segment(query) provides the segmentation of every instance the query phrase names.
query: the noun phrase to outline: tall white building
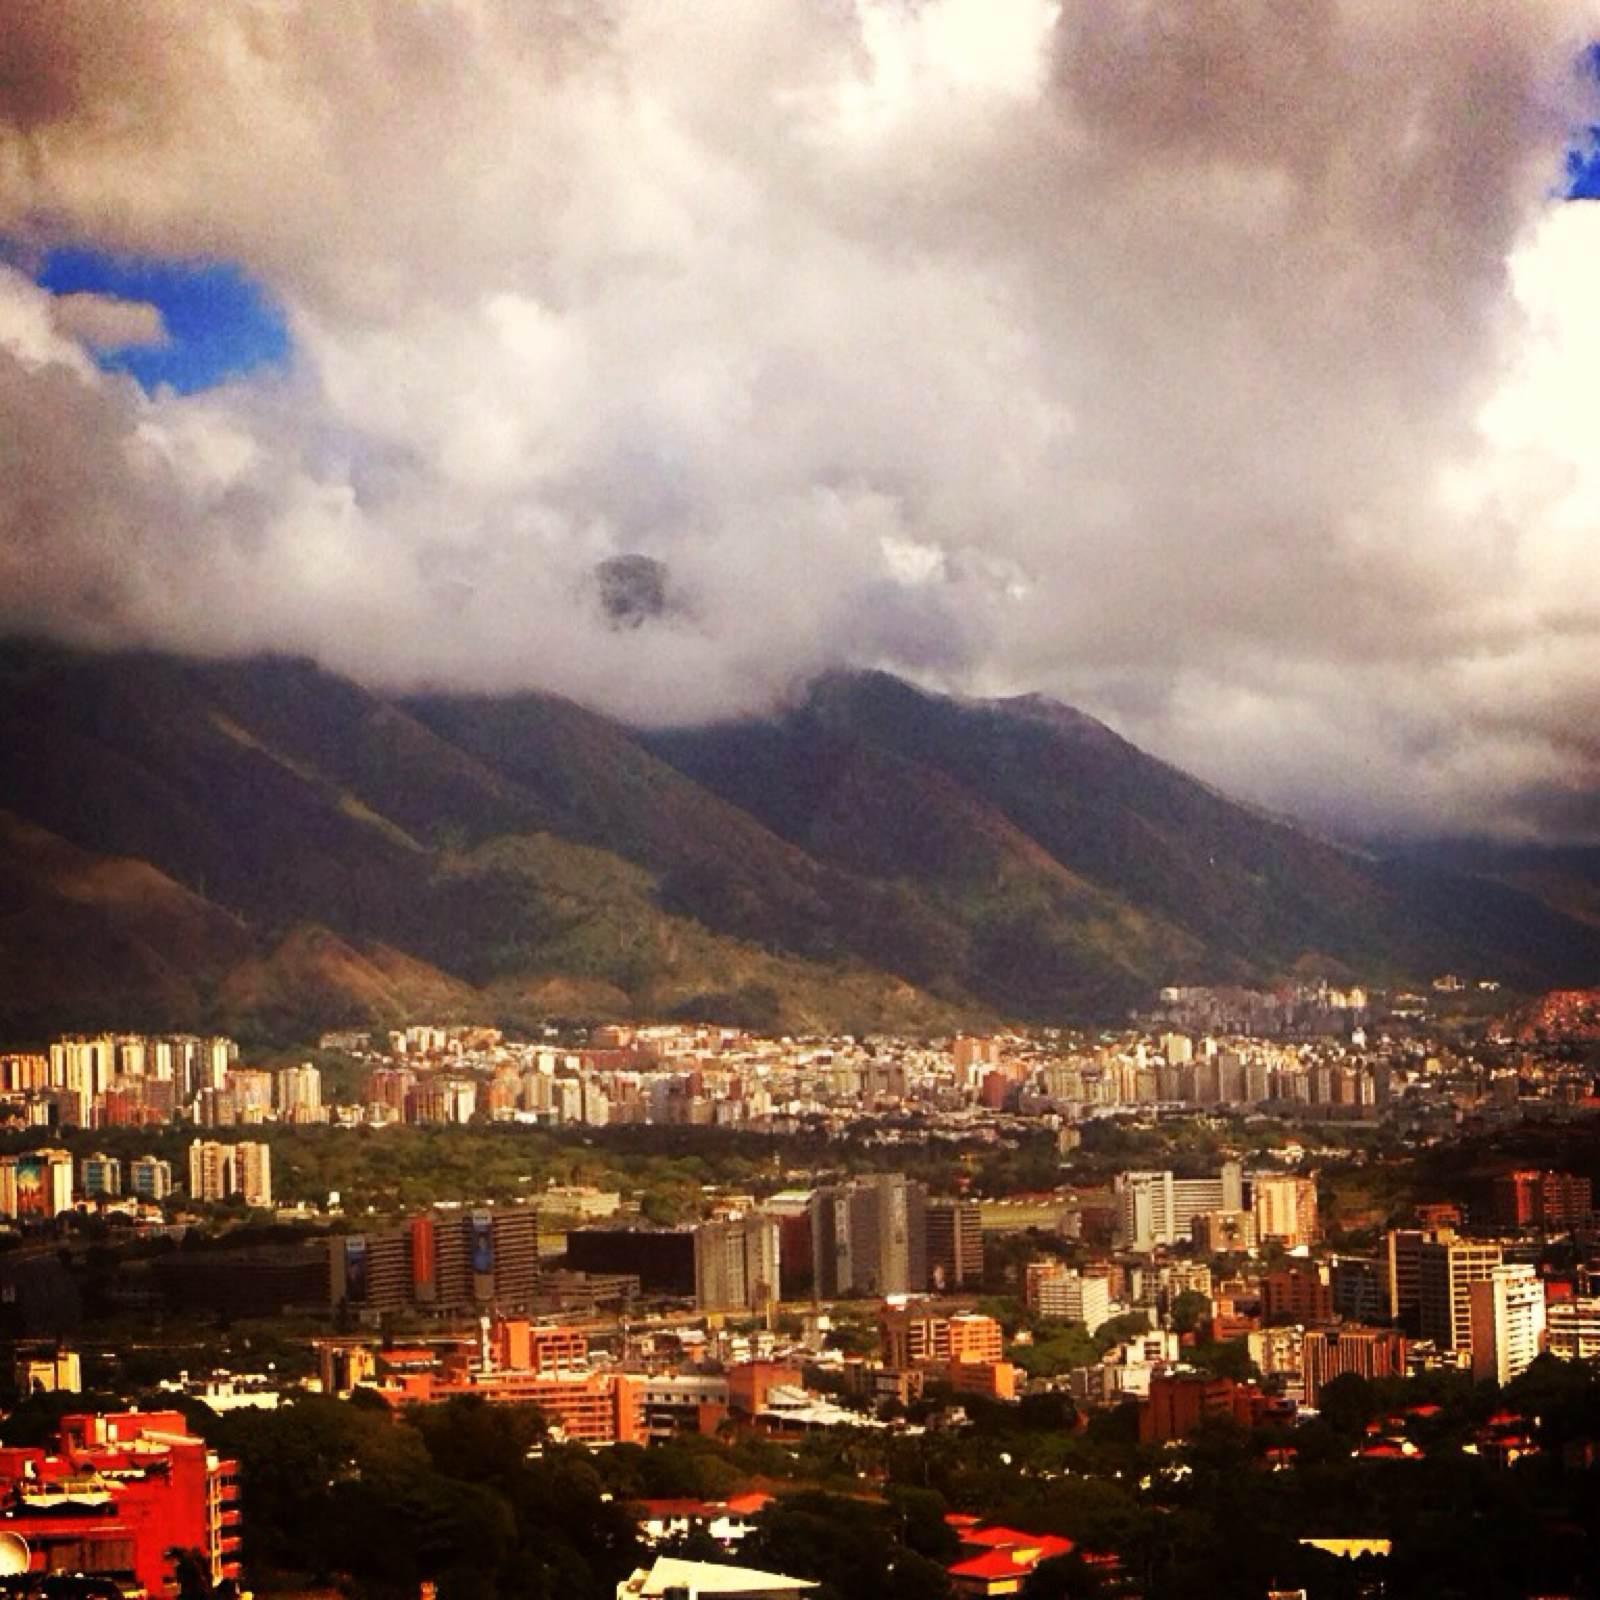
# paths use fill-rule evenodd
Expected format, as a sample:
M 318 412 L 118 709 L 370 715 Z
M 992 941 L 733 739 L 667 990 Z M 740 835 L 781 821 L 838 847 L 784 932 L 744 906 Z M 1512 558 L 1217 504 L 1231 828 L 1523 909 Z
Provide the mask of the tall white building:
M 1465 1240 L 1443 1232 L 1437 1238 L 1425 1237 L 1419 1249 L 1417 1270 L 1418 1322 L 1421 1337 L 1433 1340 L 1441 1350 L 1468 1350 L 1472 1341 L 1472 1318 L 1471 1285 L 1489 1278 L 1503 1262 L 1499 1244 Z
M 1026 1273 L 1026 1297 L 1028 1306 L 1044 1319 L 1082 1322 L 1091 1335 L 1111 1317 L 1110 1285 L 1106 1277 L 1085 1275 L 1058 1262 L 1030 1263 Z
M 270 1208 L 273 1203 L 270 1146 L 264 1143 L 241 1142 L 234 1147 L 235 1154 L 234 1171 L 235 1192 L 240 1195 L 248 1206 L 255 1208 Z
M 1308 1177 L 1278 1174 L 1256 1174 L 1252 1180 L 1252 1203 L 1258 1238 L 1262 1243 L 1275 1239 L 1289 1249 L 1315 1242 L 1320 1234 L 1315 1181 Z
M 298 1066 L 281 1069 L 275 1074 L 274 1089 L 276 1109 L 281 1120 L 297 1123 L 319 1122 L 324 1120 L 320 1071 L 308 1062 Z
M 189 1148 L 189 1195 L 195 1201 L 216 1202 L 239 1196 L 249 1207 L 269 1208 L 273 1202 L 270 1147 L 263 1143 L 241 1142 L 235 1144 L 197 1140 Z
M 1118 1206 L 1118 1243 L 1125 1248 L 1144 1251 L 1190 1239 L 1194 1217 L 1204 1213 L 1242 1210 L 1243 1172 L 1237 1163 L 1226 1163 L 1214 1178 L 1177 1179 L 1171 1171 L 1132 1171 L 1119 1174 L 1112 1183 Z
M 1502 1385 L 1521 1374 L 1544 1349 L 1546 1334 L 1545 1290 L 1533 1266 L 1525 1264 L 1503 1264 L 1495 1266 L 1488 1276 L 1469 1284 L 1472 1370 L 1475 1381 L 1492 1380 Z
M 70 1089 L 92 1100 L 105 1091 L 113 1078 L 115 1059 L 115 1041 L 110 1035 L 90 1038 L 67 1038 L 55 1041 L 50 1048 L 50 1080 L 52 1087 Z
M 589 1126 L 606 1126 L 610 1119 L 610 1100 L 598 1083 L 590 1078 L 586 1077 L 580 1080 L 581 1092 L 582 1122 Z

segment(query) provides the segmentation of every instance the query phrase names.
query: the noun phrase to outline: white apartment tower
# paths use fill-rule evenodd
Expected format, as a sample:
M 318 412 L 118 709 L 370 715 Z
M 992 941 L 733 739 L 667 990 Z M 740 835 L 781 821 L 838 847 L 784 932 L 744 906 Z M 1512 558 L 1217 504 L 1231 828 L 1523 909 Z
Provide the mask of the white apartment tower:
M 1502 1264 L 1494 1267 L 1487 1277 L 1472 1282 L 1469 1287 L 1472 1371 L 1475 1381 L 1493 1380 L 1502 1386 L 1524 1372 L 1545 1347 L 1546 1321 L 1544 1287 L 1533 1266 L 1525 1264 Z
M 235 1144 L 198 1140 L 191 1143 L 189 1155 L 189 1195 L 195 1201 L 216 1202 L 239 1196 L 251 1208 L 270 1208 L 273 1202 L 270 1147 L 264 1143 L 242 1142 Z

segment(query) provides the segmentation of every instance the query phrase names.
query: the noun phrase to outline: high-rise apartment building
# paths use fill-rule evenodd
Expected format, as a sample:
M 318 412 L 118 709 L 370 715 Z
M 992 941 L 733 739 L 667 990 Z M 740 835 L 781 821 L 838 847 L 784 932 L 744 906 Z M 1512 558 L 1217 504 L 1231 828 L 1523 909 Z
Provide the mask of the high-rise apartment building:
M 122 1168 L 119 1159 L 100 1153 L 95 1153 L 82 1159 L 80 1166 L 82 1193 L 88 1198 L 112 1198 L 120 1195 L 122 1191 Z
M 234 1147 L 235 1154 L 234 1179 L 237 1193 L 242 1197 L 246 1205 L 255 1208 L 271 1208 L 273 1201 L 270 1146 L 263 1143 L 242 1142 Z
M 1421 1337 L 1432 1341 L 1442 1350 L 1470 1350 L 1472 1341 L 1471 1283 L 1488 1279 L 1502 1261 L 1501 1247 L 1496 1243 L 1473 1243 L 1450 1234 L 1422 1242 L 1418 1259 L 1418 1326 Z
M 1289 1249 L 1316 1242 L 1320 1234 L 1315 1181 L 1308 1177 L 1278 1174 L 1256 1174 L 1252 1180 L 1252 1204 L 1258 1236 L 1262 1244 L 1275 1240 Z
M 927 1286 L 926 1193 L 924 1186 L 895 1173 L 843 1185 L 819 1188 L 812 1197 L 813 1247 L 816 1295 L 822 1299 L 852 1294 L 888 1295 L 922 1291 Z
M 193 1201 L 209 1203 L 223 1201 L 231 1192 L 231 1178 L 232 1146 L 215 1141 L 196 1140 L 190 1144 L 188 1194 Z
M 148 1153 L 136 1158 L 129 1165 L 129 1190 L 137 1199 L 158 1202 L 169 1197 L 173 1190 L 173 1177 L 171 1163 Z
M 216 1202 L 238 1196 L 251 1208 L 269 1208 L 273 1202 L 270 1147 L 262 1143 L 242 1142 L 235 1144 L 198 1140 L 191 1143 L 189 1157 L 189 1196 L 195 1201 Z
M 54 1087 L 79 1091 L 91 1100 L 105 1091 L 114 1076 L 117 1043 L 110 1035 L 91 1038 L 74 1037 L 57 1040 L 50 1046 L 50 1083 Z
M 928 1200 L 926 1210 L 928 1288 L 936 1292 L 957 1289 L 979 1283 L 983 1272 L 983 1253 L 981 1207 L 977 1201 L 944 1198 Z
M 56 1147 L 26 1153 L 0 1157 L 0 1216 L 12 1219 L 50 1219 L 73 1208 L 73 1160 L 68 1152 Z
M 276 1073 L 274 1085 L 276 1109 L 281 1120 L 293 1123 L 312 1123 L 324 1121 L 325 1116 L 322 1100 L 321 1073 L 314 1065 L 305 1064 L 282 1069 Z
M 1545 1347 L 1546 1321 L 1544 1286 L 1533 1266 L 1525 1264 L 1501 1264 L 1468 1285 L 1473 1378 L 1478 1381 L 1492 1380 L 1503 1385 L 1523 1373 Z
M 694 1231 L 695 1298 L 698 1308 L 708 1311 L 764 1311 L 781 1299 L 779 1223 L 776 1219 L 758 1211 L 743 1216 L 704 1223 Z
M 245 1123 L 256 1123 L 266 1119 L 274 1107 L 275 1080 L 272 1073 L 262 1069 L 234 1067 L 227 1073 L 226 1090 L 233 1102 L 237 1121 Z

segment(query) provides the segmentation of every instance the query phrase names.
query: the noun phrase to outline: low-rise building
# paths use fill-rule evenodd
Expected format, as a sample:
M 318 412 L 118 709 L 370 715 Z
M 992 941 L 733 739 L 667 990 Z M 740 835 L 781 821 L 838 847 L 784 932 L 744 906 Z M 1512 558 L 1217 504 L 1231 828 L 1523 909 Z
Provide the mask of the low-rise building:
M 77 1572 L 106 1577 L 128 1589 L 174 1600 L 179 1593 L 176 1557 L 187 1550 L 200 1553 L 213 1584 L 239 1577 L 240 1520 L 236 1464 L 211 1452 L 204 1441 L 191 1435 L 179 1411 L 65 1416 L 54 1449 L 0 1447 L 0 1532 L 18 1537 L 33 1572 Z
M 1600 1359 L 1600 1296 L 1581 1296 L 1570 1299 L 1551 1301 L 1546 1306 L 1547 1349 L 1551 1355 L 1564 1360 L 1586 1360 Z

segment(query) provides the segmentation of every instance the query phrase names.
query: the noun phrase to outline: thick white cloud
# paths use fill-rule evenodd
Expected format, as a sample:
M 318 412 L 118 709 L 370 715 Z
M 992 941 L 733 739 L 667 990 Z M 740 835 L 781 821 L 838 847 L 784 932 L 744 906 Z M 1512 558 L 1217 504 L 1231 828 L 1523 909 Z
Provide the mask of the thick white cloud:
M 1600 353 L 1600 210 L 1552 200 L 1564 145 L 1591 107 L 1575 62 L 1595 17 L 1580 0 L 1510 0 L 1484 7 L 993 0 L 660 0 L 210 5 L 203 0 L 20 0 L 0 41 L 0 230 L 31 248 L 60 241 L 241 262 L 283 302 L 295 341 L 293 369 L 194 397 L 150 396 L 89 366 L 24 278 L 0 278 L 0 625 L 208 650 L 297 649 L 375 682 L 550 687 L 631 717 L 668 721 L 762 708 L 828 665 L 882 665 L 965 691 L 1043 689 L 1103 714 L 1134 738 L 1242 794 L 1344 825 L 1600 832 L 1593 717 L 1600 688 L 1600 487 L 1582 404 Z M 643 627 L 609 627 L 593 576 L 598 562 L 636 551 L 665 563 L 672 606 Z

